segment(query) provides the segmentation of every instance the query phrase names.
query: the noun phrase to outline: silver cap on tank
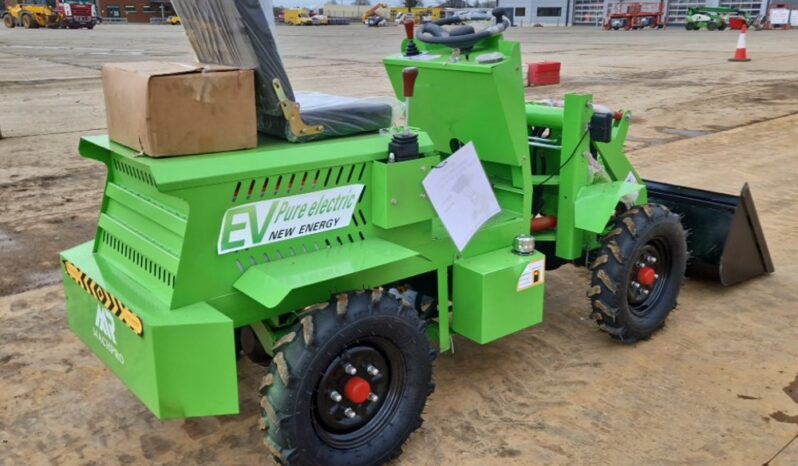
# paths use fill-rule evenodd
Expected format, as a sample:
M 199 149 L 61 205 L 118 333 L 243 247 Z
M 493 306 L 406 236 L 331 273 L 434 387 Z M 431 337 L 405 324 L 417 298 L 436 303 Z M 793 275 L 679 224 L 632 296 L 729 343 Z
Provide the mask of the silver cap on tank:
M 532 255 L 535 251 L 535 240 L 533 236 L 529 235 L 520 235 L 515 237 L 513 243 L 513 252 L 519 255 Z

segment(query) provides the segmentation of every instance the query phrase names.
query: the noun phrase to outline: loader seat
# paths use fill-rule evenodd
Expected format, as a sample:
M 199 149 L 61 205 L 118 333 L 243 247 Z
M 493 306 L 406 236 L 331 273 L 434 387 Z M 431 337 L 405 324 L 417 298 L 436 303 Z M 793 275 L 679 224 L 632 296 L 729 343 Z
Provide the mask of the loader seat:
M 303 121 L 309 125 L 320 125 L 324 126 L 323 138 L 353 135 L 361 133 L 378 131 L 391 125 L 393 114 L 393 106 L 383 101 L 377 101 L 365 99 L 359 99 L 312 92 L 296 92 L 295 97 L 300 106 L 300 114 Z
M 203 63 L 219 64 L 247 69 L 254 69 L 256 78 L 256 94 L 259 131 L 297 142 L 371 132 L 391 126 L 393 107 L 390 103 L 335 96 L 317 93 L 294 93 L 281 59 L 273 32 L 273 25 L 267 18 L 273 16 L 271 2 L 264 0 L 173 0 L 173 5 L 180 17 L 198 60 Z M 321 125 L 325 129 L 319 134 L 298 134 L 293 130 L 281 107 L 281 100 L 299 103 L 301 120 L 309 126 Z M 274 80 L 279 80 L 282 97 L 274 88 Z

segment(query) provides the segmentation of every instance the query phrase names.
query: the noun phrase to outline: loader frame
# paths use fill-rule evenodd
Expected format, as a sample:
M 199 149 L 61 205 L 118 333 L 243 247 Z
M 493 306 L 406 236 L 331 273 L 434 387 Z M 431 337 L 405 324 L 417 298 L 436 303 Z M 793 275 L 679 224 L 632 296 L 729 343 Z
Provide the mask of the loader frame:
M 362 135 L 301 144 L 263 139 L 257 149 L 155 160 L 100 136 L 81 139 L 80 154 L 106 165 L 108 173 L 95 239 L 61 254 L 70 328 L 160 419 L 238 413 L 235 329 L 250 328 L 267 354 L 291 339 L 301 317 L 338 294 L 383 288 L 401 293 L 410 288 L 436 297 L 438 310 L 428 318 L 428 332 L 443 353 L 450 350 L 453 332 L 483 345 L 543 321 L 544 269 L 568 262 L 584 265 L 620 210 L 647 202 L 647 188 L 622 150 L 631 114 L 599 112 L 588 94 L 568 94 L 561 104 L 524 103 L 519 45 L 496 36 L 482 42 L 460 60 L 450 48 L 418 44 L 429 59 L 419 60 L 399 54 L 384 59 L 396 95 L 402 97 L 402 72 L 411 66 L 419 70 L 409 123 L 419 142 L 419 158 L 393 163 L 387 155 L 392 133 Z M 473 143 L 502 212 L 482 226 L 464 250 L 458 251 L 426 196 L 421 180 L 467 142 Z M 513 239 L 528 234 L 534 216 L 556 216 L 557 226 L 535 233 L 538 250 L 526 256 L 512 251 Z M 593 137 L 598 112 L 610 134 L 601 141 Z M 521 279 L 531 267 L 540 267 L 531 286 L 521 286 Z M 288 224 L 322 211 L 330 215 L 324 219 Z M 502 56 L 501 60 L 484 63 L 477 58 Z

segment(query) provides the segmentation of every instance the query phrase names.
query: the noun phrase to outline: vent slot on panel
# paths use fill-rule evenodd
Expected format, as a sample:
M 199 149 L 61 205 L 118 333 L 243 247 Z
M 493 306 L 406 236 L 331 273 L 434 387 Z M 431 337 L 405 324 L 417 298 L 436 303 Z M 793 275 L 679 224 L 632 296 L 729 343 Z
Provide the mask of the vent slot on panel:
M 173 274 L 161 266 L 140 253 L 136 250 L 120 239 L 104 230 L 101 230 L 100 239 L 103 244 L 112 249 L 125 258 L 132 264 L 147 272 L 155 279 L 170 288 L 174 287 L 175 278 Z
M 148 172 L 118 158 L 113 158 L 113 165 L 116 172 L 124 174 L 145 184 L 152 186 L 156 186 L 155 180 Z

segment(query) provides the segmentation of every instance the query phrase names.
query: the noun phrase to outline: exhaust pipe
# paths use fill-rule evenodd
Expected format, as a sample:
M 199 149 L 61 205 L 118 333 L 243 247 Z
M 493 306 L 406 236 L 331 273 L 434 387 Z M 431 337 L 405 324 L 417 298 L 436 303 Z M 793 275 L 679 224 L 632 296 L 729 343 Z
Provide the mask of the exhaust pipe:
M 748 184 L 743 186 L 740 196 L 735 196 L 645 180 L 649 202 L 662 204 L 681 216 L 683 225 L 688 234 L 687 244 L 690 254 L 686 275 L 718 280 L 726 287 L 765 274 L 774 272 L 774 267 L 757 214 Z

